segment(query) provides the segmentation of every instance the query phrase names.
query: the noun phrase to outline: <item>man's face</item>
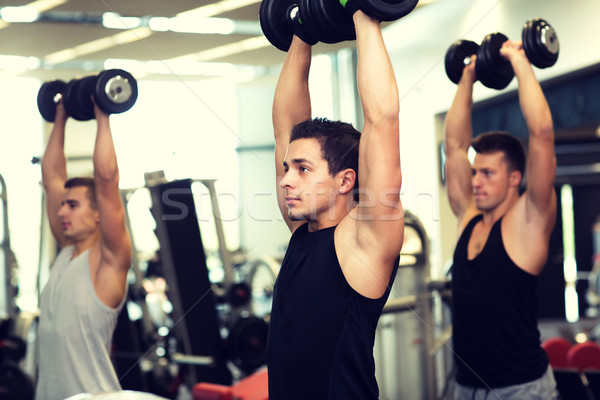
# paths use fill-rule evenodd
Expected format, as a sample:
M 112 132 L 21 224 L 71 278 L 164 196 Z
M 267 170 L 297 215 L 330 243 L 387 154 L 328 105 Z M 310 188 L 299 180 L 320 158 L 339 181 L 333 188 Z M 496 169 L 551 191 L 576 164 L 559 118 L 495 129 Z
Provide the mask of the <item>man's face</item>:
M 332 205 L 336 195 L 335 179 L 329 174 L 328 163 L 322 156 L 320 144 L 316 139 L 298 139 L 289 144 L 284 161 L 284 168 L 286 172 L 279 184 L 285 190 L 285 198 L 288 209 L 288 217 L 294 221 L 304 220 L 313 221 L 327 212 Z
M 66 189 L 65 196 L 58 212 L 65 238 L 75 241 L 82 240 L 95 233 L 99 227 L 99 211 L 92 208 L 88 195 L 88 188 L 81 186 Z
M 495 152 L 493 153 L 483 154 L 477 153 L 472 166 L 472 186 L 476 207 L 481 211 L 489 211 L 495 208 L 499 205 L 506 199 L 511 182 L 512 175 L 519 172 L 515 171 L 509 172 L 507 163 L 504 156 L 503 152 Z

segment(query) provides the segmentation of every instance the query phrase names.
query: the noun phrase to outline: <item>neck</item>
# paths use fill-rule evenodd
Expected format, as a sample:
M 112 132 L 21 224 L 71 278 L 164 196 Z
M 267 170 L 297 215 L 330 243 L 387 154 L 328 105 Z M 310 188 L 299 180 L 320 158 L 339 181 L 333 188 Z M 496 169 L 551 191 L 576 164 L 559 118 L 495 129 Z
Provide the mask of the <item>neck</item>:
M 85 239 L 74 242 L 73 244 L 75 248 L 73 253 L 73 257 L 75 257 L 84 252 L 95 245 L 95 244 L 99 242 L 100 236 L 99 231 L 98 233 L 91 235 Z
M 338 225 L 349 213 L 349 212 L 356 207 L 356 202 L 349 205 L 347 204 L 345 198 L 344 201 L 338 201 L 331 207 L 317 215 L 315 219 L 307 221 L 309 225 L 308 228 L 309 232 L 312 232 L 323 229 Z
M 489 210 L 482 211 L 484 223 L 492 225 L 505 215 L 511 208 L 515 205 L 519 198 L 518 192 L 514 191 L 511 191 L 503 202 L 494 208 Z

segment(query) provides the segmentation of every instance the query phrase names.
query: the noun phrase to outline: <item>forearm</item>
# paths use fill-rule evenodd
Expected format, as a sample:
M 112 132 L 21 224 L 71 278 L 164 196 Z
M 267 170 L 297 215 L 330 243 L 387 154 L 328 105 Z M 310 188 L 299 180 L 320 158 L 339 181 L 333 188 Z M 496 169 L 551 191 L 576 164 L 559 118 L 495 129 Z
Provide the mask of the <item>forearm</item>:
M 469 148 L 472 137 L 472 131 L 471 112 L 473 99 L 472 94 L 474 82 L 467 74 L 464 74 L 459 82 L 455 96 L 451 105 L 446 115 L 445 126 L 445 151 L 451 151 L 456 149 L 465 150 Z
M 540 85 L 535 76 L 530 63 L 526 59 L 519 58 L 512 62 L 513 68 L 519 84 L 519 97 L 521 109 L 525 120 L 527 124 L 530 135 L 539 135 L 553 139 L 553 125 L 552 118 L 549 106 Z
M 105 116 L 97 116 L 97 125 L 98 125 L 93 157 L 94 173 L 94 177 L 102 182 L 118 182 L 118 169 L 116 155 L 111 131 L 108 116 L 104 115 Z
M 386 117 L 397 121 L 399 110 L 399 99 L 396 78 L 382 36 L 379 22 L 358 11 L 353 16 L 357 34 L 357 40 L 358 62 L 357 66 L 358 88 L 363 109 L 365 125 L 380 123 Z
M 42 176 L 44 184 L 48 183 L 52 180 L 59 179 L 66 180 L 66 158 L 64 152 L 64 141 L 66 120 L 57 120 L 52 129 L 41 164 Z
M 273 106 L 273 122 L 276 139 L 280 138 L 287 142 L 289 138 L 289 131 L 293 125 L 308 119 L 311 117 L 311 108 L 308 84 L 308 78 L 311 61 L 311 47 L 296 36 L 294 36 L 293 40 L 285 59 L 278 81 L 275 92 Z

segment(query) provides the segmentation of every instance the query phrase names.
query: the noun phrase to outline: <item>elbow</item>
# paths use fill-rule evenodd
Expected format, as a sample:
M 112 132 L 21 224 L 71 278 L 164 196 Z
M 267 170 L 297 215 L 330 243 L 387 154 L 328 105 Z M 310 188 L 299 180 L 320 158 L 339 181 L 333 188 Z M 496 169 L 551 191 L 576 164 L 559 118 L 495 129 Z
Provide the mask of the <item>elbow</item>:
M 550 138 L 554 141 L 554 127 L 552 117 L 549 111 L 544 113 L 542 118 L 539 119 L 536 124 L 536 129 L 532 130 L 534 134 L 535 134 L 543 138 Z
M 104 183 L 119 182 L 119 172 L 117 167 L 115 163 L 115 165 L 111 167 L 109 166 L 105 166 L 101 168 L 94 168 L 94 178 L 96 182 L 101 184 Z
M 365 110 L 364 115 L 364 126 L 368 125 L 373 126 L 378 125 L 385 124 L 386 126 L 399 127 L 399 107 L 397 103 L 386 108 L 380 108 L 373 112 L 369 112 Z
M 554 142 L 554 129 L 553 125 L 551 121 L 541 124 L 534 130 L 530 133 L 531 138 L 536 138 L 545 142 L 549 142 L 553 144 Z

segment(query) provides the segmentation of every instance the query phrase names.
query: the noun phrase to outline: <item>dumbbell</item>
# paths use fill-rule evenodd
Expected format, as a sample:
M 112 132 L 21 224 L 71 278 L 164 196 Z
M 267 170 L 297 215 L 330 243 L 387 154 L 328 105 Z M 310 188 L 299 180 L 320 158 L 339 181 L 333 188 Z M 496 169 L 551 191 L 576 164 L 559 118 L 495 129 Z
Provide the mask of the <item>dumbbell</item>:
M 314 9 L 319 7 L 316 3 L 323 0 L 262 0 L 259 11 L 259 20 L 262 31 L 271 44 L 280 50 L 287 51 L 291 43 L 294 32 L 294 19 L 298 17 L 307 33 L 318 41 L 325 43 L 336 43 L 346 40 L 352 40 L 356 39 L 353 20 L 344 10 L 342 5 L 337 0 L 325 0 L 328 4 L 327 11 L 318 12 Z M 329 22 L 317 22 L 324 19 Z M 328 27 L 326 30 L 321 27 Z
M 277 48 L 283 51 L 288 51 L 293 35 L 293 21 L 297 14 L 305 30 L 313 37 L 322 43 L 336 43 L 356 38 L 354 25 L 351 17 L 338 0 L 262 0 L 259 12 L 259 21 L 263 32 L 268 40 Z M 357 2 L 359 9 L 371 17 L 380 21 L 391 21 L 396 20 L 408 14 L 416 7 L 418 0 L 400 0 L 393 2 L 382 0 L 352 0 Z
M 514 77 L 514 73 L 510 64 L 505 58 L 500 55 L 502 44 L 509 39 L 501 33 L 495 33 L 487 34 L 480 45 L 468 40 L 460 40 L 453 43 L 447 51 L 445 59 L 445 69 L 450 80 L 457 84 L 464 68 L 469 62 L 471 56 L 477 54 L 477 61 L 475 67 L 475 71 L 477 78 L 484 86 L 495 89 L 504 89 Z M 553 28 L 544 19 L 536 18 L 527 21 L 524 26 L 522 32 L 523 49 L 531 63 L 539 68 L 547 68 L 555 64 L 558 58 L 559 48 L 558 38 Z
M 39 90 L 37 98 L 38 108 L 43 118 L 50 122 L 54 122 L 57 102 L 62 98 L 64 107 L 68 115 L 79 121 L 93 120 L 95 116 L 91 96 L 94 95 L 94 100 L 100 109 L 108 114 L 122 113 L 128 110 L 135 104 L 138 94 L 137 82 L 130 73 L 120 69 L 109 69 L 94 75 L 73 79 L 66 83 L 61 80 L 54 80 L 44 83 Z

